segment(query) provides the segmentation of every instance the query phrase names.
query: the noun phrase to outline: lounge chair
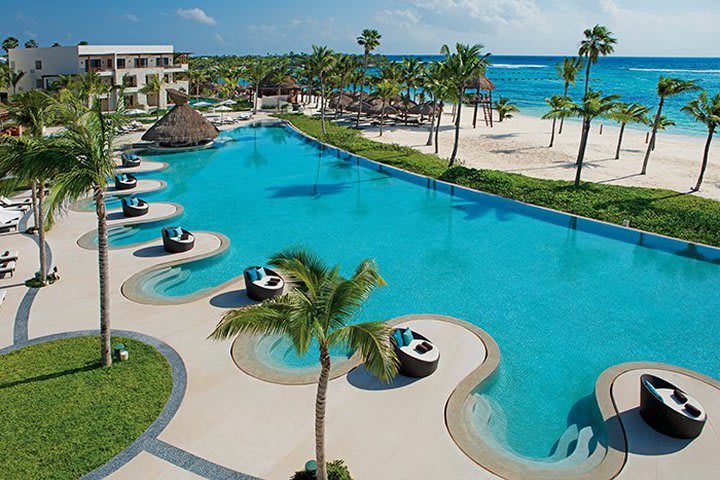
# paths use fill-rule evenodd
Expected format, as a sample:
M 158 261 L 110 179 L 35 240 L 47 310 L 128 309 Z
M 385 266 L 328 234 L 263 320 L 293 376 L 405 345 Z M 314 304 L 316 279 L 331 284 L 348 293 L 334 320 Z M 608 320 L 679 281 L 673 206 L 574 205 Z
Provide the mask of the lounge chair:
M 6 289 L 2 289 L 1 291 L 0 289 L 0 306 L 3 304 L 6 297 Z
M 195 239 L 194 235 L 181 227 L 171 226 L 162 229 L 162 237 L 164 249 L 169 253 L 179 253 L 189 251 L 194 247 Z
M 122 206 L 122 210 L 125 217 L 137 217 L 142 216 L 148 213 L 149 209 L 149 204 L 143 200 L 132 197 L 126 197 L 121 199 Z
M 248 297 L 254 300 L 261 301 L 275 297 L 283 293 L 285 284 L 283 278 L 275 271 L 267 267 L 255 266 L 250 266 L 244 270 L 244 278 L 246 286 L 246 290 Z
M 130 174 L 115 175 L 115 190 L 127 190 L 135 188 L 137 185 L 137 178 Z
M 16 266 L 16 262 L 14 261 L 10 261 L 5 263 L 0 264 L 0 277 L 4 278 L 9 274 L 11 278 L 14 275 Z
M 14 261 L 17 260 L 19 255 L 17 251 L 6 251 L 0 255 L 0 264 L 10 261 Z
M 23 211 L 27 211 L 32 205 L 32 198 L 27 198 L 20 200 L 11 200 L 4 196 L 0 196 L 0 206 L 7 208 L 14 208 L 19 209 Z
M 393 333 L 391 341 L 394 347 L 396 355 L 400 364 L 400 373 L 406 376 L 419 378 L 428 376 L 434 372 L 438 366 L 440 355 L 438 348 L 424 336 L 416 332 L 405 326 L 397 326 Z M 431 349 L 427 350 L 420 345 L 429 345 Z M 406 338 L 409 334 L 410 338 Z
M 650 374 L 643 374 L 640 378 L 640 406 L 639 413 L 648 425 L 659 432 L 672 437 L 686 439 L 695 438 L 700 435 L 707 420 L 706 414 L 701 404 L 676 386 L 665 380 Z
M 121 155 L 122 163 L 123 168 L 131 168 L 140 166 L 141 162 L 140 157 L 135 154 L 131 153 L 124 153 Z

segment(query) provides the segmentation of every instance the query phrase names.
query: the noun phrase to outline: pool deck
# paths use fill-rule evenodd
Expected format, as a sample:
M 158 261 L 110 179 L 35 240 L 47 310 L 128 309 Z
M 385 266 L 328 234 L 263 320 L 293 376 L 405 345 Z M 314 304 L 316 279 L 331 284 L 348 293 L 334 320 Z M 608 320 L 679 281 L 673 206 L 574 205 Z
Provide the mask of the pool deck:
M 183 305 L 155 305 L 133 302 L 121 293 L 122 284 L 139 272 L 167 262 L 189 258 L 218 248 L 217 237 L 203 232 L 194 251 L 170 256 L 161 251 L 159 238 L 151 243 L 109 251 L 112 328 L 140 332 L 160 339 L 178 352 L 187 370 L 187 388 L 177 413 L 155 441 L 110 476 L 114 479 L 135 478 L 249 478 L 286 479 L 314 455 L 314 385 L 284 385 L 260 380 L 238 369 L 230 356 L 231 342 L 212 342 L 206 339 L 226 309 L 248 304 L 241 280 Z M 355 478 L 461 478 L 486 479 L 499 478 L 475 462 L 458 447 L 446 426 L 446 405 L 455 389 L 487 360 L 486 346 L 474 333 L 460 325 L 421 317 L 406 322 L 434 341 L 442 354 L 438 369 L 432 376 L 417 380 L 399 377 L 389 385 L 382 385 L 358 366 L 330 382 L 326 430 L 327 459 L 344 458 Z M 98 327 L 97 252 L 79 247 L 77 240 L 96 227 L 94 212 L 69 211 L 47 235 L 54 263 L 59 266 L 61 281 L 34 294 L 22 284 L 37 268 L 37 248 L 33 237 L 18 232 L 0 234 L 0 248 L 20 251 L 15 277 L 0 280 L 0 287 L 8 291 L 0 312 L 0 347 L 10 346 L 30 305 L 27 329 L 28 338 Z M 619 372 L 609 383 L 628 449 L 617 479 L 716 478 L 720 467 L 720 393 L 719 387 L 676 372 L 658 371 L 663 376 L 690 392 L 707 408 L 709 420 L 701 436 L 692 442 L 674 440 L 652 431 L 638 417 L 638 377 L 642 371 L 656 372 L 652 367 Z M 157 181 L 141 179 L 139 188 L 161 188 Z

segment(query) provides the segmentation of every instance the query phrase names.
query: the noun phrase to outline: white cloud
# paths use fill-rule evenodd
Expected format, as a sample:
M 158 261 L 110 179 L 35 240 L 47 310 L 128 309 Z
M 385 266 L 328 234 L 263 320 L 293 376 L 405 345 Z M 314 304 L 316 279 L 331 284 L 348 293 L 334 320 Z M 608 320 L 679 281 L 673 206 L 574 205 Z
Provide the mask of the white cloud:
M 208 15 L 205 11 L 199 8 L 192 8 L 188 9 L 179 9 L 175 12 L 179 17 L 183 19 L 197 22 L 202 24 L 209 25 L 216 25 L 217 21 L 212 17 Z
M 221 45 L 226 45 L 227 43 L 224 38 L 220 33 L 215 33 L 215 38 L 217 42 Z
M 395 10 L 383 10 L 376 15 L 375 20 L 380 23 L 390 25 L 397 27 L 408 27 L 416 25 L 420 22 L 420 17 L 413 11 L 406 9 L 397 9 Z
M 540 16 L 540 11 L 535 0 L 410 0 L 414 5 L 420 8 L 439 14 L 468 17 L 486 23 L 508 24 L 513 23 L 524 23 Z
M 123 16 L 126 20 L 134 23 L 138 23 L 140 20 L 140 19 L 137 15 L 129 13 L 125 14 Z

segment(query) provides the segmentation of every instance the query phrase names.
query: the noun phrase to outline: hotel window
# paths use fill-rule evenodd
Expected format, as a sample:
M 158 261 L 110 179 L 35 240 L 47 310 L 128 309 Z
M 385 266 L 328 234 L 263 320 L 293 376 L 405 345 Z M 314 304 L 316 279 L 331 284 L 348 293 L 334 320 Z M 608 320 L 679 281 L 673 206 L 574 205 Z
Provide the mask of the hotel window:
M 148 59 L 146 58 L 135 58 L 134 63 L 135 67 L 138 68 L 143 67 L 147 67 L 148 65 Z
M 113 63 L 112 59 L 107 59 L 106 63 L 108 68 L 112 69 L 113 67 Z
M 117 67 L 118 69 L 122 69 L 125 68 L 126 64 L 126 60 L 123 58 L 118 58 L 117 61 Z
M 35 69 L 37 70 L 41 70 L 42 68 L 42 61 L 40 60 L 36 60 L 35 63 Z
M 90 59 L 90 68 L 93 69 L 98 69 L 102 68 L 102 60 L 100 59 Z

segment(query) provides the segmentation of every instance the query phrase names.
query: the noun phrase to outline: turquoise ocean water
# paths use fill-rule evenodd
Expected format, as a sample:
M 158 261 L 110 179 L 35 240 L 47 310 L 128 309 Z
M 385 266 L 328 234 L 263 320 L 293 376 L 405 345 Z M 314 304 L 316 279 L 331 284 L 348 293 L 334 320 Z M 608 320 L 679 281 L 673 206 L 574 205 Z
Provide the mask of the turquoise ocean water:
M 234 140 L 217 149 L 146 158 L 169 162 L 168 170 L 143 175 L 168 181 L 168 189 L 142 196 L 149 201 L 174 201 L 185 206 L 183 217 L 172 221 L 190 230 L 220 231 L 231 239 L 231 249 L 222 256 L 175 268 L 148 281 L 147 290 L 157 295 L 180 296 L 215 286 L 241 274 L 246 265 L 266 262 L 268 256 L 289 245 L 306 246 L 347 272 L 365 257 L 376 258 L 389 286 L 376 292 L 357 320 L 387 319 L 413 313 L 434 313 L 455 316 L 481 326 L 497 340 L 502 356 L 499 372 L 492 384 L 480 393 L 492 407 L 491 433 L 499 444 L 521 456 L 546 460 L 555 453 L 554 445 L 568 429 L 589 427 L 601 438 L 591 397 L 596 377 L 608 366 L 627 361 L 661 361 L 680 365 L 720 378 L 720 355 L 717 350 L 720 273 L 720 251 L 596 223 L 473 192 L 455 189 L 407 174 L 392 173 L 369 162 L 321 148 L 282 127 L 245 127 L 222 134 Z M 110 231 L 114 246 L 157 239 L 162 223 Z M 315 355 L 300 359 L 282 352 L 278 359 L 292 369 L 314 363 Z
M 667 58 L 610 56 L 601 58 L 591 71 L 591 87 L 606 94 L 620 94 L 623 102 L 639 102 L 652 108 L 653 112 L 657 105 L 656 85 L 660 75 L 676 77 L 687 80 L 697 80 L 699 85 L 713 94 L 720 92 L 720 58 Z M 507 97 L 519 105 L 523 113 L 536 116 L 542 116 L 548 109 L 543 99 L 556 94 L 562 95 L 564 86 L 557 75 L 555 65 L 562 61 L 564 57 L 550 56 L 491 56 L 491 66 L 486 75 L 498 86 L 495 94 Z M 688 116 L 680 111 L 681 107 L 697 94 L 689 93 L 668 99 L 664 113 L 678 124 L 668 132 L 698 135 L 707 134 L 705 126 L 696 123 Z M 570 95 L 577 100 L 581 98 L 584 85 L 584 70 L 575 88 L 570 90 Z M 441 56 L 419 56 L 425 60 L 440 60 Z M 388 56 L 392 60 L 399 60 L 403 56 Z

